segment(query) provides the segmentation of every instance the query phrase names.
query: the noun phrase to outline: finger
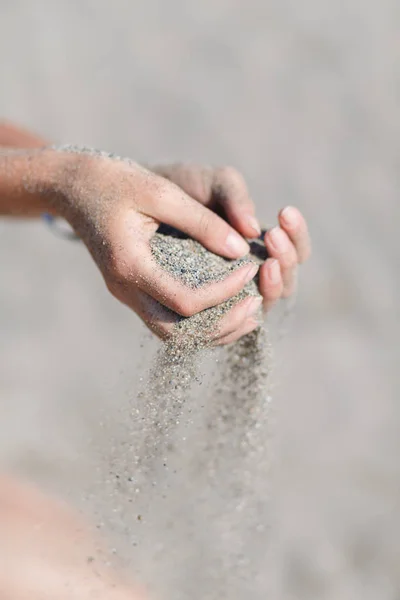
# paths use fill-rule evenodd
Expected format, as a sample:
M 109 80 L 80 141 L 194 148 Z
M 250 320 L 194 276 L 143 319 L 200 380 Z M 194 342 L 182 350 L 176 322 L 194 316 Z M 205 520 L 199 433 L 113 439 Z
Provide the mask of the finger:
M 298 209 L 293 207 L 288 206 L 281 211 L 279 215 L 279 221 L 281 226 L 285 231 L 296 249 L 298 262 L 301 263 L 305 262 L 309 257 L 311 253 L 311 242 L 306 221 Z
M 225 336 L 214 341 L 213 345 L 216 346 L 225 345 L 233 343 L 245 335 L 246 335 L 260 326 L 260 322 L 254 317 L 250 317 L 246 319 L 240 328 L 234 332 Z
M 152 171 L 173 182 L 186 192 L 189 196 L 206 206 L 212 207 L 212 201 L 211 194 L 213 173 L 214 171 L 211 167 L 201 166 L 194 164 L 182 163 L 174 163 L 176 164 L 158 165 L 151 167 Z
M 289 296 L 294 291 L 295 279 L 295 271 L 297 264 L 297 254 L 294 246 L 285 231 L 284 231 L 279 227 L 275 227 L 269 230 L 268 230 L 265 236 L 265 244 L 270 256 L 277 259 L 279 261 L 283 284 L 283 289 L 282 296 L 285 297 Z
M 176 323 L 179 321 L 179 315 L 172 311 L 144 292 L 136 286 L 132 286 L 122 281 L 113 280 L 106 280 L 107 287 L 114 297 L 130 309 L 134 311 L 149 329 L 158 337 L 163 340 L 170 336 Z
M 223 208 L 230 224 L 245 237 L 250 238 L 258 237 L 261 233 L 261 228 L 255 216 L 255 207 L 253 202 L 250 197 L 245 181 L 242 175 L 232 167 L 224 167 L 215 171 L 213 176 L 212 185 L 212 195 L 215 203 Z
M 137 283 L 141 289 L 164 305 L 180 315 L 188 317 L 208 308 L 219 304 L 236 295 L 247 283 L 253 279 L 258 270 L 257 266 L 247 264 L 233 272 L 221 281 L 195 288 L 191 288 L 156 266 L 153 258 L 150 254 L 148 257 L 143 256 L 140 267 L 139 280 L 136 276 L 131 283 Z
M 244 322 L 247 318 L 256 314 L 260 307 L 263 300 L 261 296 L 251 296 L 238 303 L 232 308 L 229 311 L 223 318 L 219 324 L 218 331 L 216 338 L 224 337 L 240 329 Z
M 259 278 L 259 287 L 260 293 L 264 299 L 263 306 L 265 312 L 268 312 L 281 296 L 283 292 L 283 282 L 279 262 L 277 259 L 269 258 L 262 266 L 260 269 Z
M 197 202 L 176 185 L 157 176 L 162 182 L 159 190 L 152 194 L 148 201 L 151 209 L 146 211 L 147 215 L 176 228 L 198 241 L 209 250 L 224 257 L 233 259 L 241 257 L 249 252 L 249 245 L 239 233 L 225 221 L 208 208 Z
M 254 218 L 255 208 L 249 194 L 243 176 L 235 169 L 231 167 L 225 167 L 218 169 L 202 166 L 183 164 L 174 164 L 176 165 L 159 166 L 154 169 L 157 173 L 169 179 L 175 183 L 193 198 L 204 205 L 214 208 L 222 208 L 230 224 L 244 236 L 250 238 L 258 237 L 261 232 L 258 221 Z
M 125 303 L 134 307 L 136 300 L 136 292 L 138 288 L 168 308 L 183 316 L 190 316 L 207 308 L 221 303 L 237 294 L 246 284 L 253 279 L 258 270 L 258 266 L 252 262 L 247 263 L 233 271 L 222 280 L 194 288 L 184 285 L 180 279 L 174 277 L 158 265 L 152 254 L 150 246 L 151 229 L 146 229 L 140 221 L 142 217 L 136 213 L 131 213 L 129 222 L 125 221 L 118 233 L 119 247 L 114 250 L 111 263 L 105 276 L 110 291 L 119 298 L 123 298 Z M 139 238 L 137 231 L 142 231 Z M 136 238 L 132 233 L 136 231 Z
M 172 333 L 175 326 L 179 320 L 179 316 L 175 313 L 164 306 L 144 292 L 136 289 L 136 293 L 130 296 L 122 294 L 119 299 L 130 308 L 134 310 L 148 328 L 158 337 L 163 340 L 167 339 Z

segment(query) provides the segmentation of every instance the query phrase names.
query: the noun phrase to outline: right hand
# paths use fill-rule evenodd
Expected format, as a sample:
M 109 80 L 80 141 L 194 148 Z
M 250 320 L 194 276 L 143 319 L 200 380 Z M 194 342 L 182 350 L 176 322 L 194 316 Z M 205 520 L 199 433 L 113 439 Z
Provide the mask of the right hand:
M 69 154 L 58 180 L 53 198 L 57 212 L 67 219 L 86 245 L 100 270 L 110 291 L 115 297 L 135 311 L 153 331 L 161 337 L 169 336 L 176 319 L 176 314 L 187 317 L 224 301 L 238 293 L 256 274 L 257 266 L 248 264 L 231 273 L 223 280 L 194 290 L 184 285 L 157 265 L 152 256 L 149 242 L 161 223 L 166 223 L 184 232 L 201 243 L 208 249 L 224 257 L 234 259 L 244 256 L 249 250 L 248 243 L 233 227 L 211 210 L 191 197 L 174 183 L 132 162 L 126 162 L 101 155 L 95 156 L 83 153 Z M 248 298 L 234 308 L 232 316 L 226 315 L 218 335 L 221 341 L 258 307 L 253 307 L 254 299 Z M 63 152 L 47 150 L 45 152 Z

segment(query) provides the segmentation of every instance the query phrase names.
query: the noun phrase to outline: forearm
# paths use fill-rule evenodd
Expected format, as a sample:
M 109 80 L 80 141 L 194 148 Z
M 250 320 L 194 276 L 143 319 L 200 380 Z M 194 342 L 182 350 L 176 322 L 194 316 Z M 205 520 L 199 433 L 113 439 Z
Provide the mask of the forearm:
M 43 169 L 40 165 L 40 161 L 35 160 L 35 154 L 32 150 L 46 146 L 48 142 L 35 134 L 8 122 L 0 121 L 0 215 L 27 217 L 35 217 L 48 209 L 48 202 L 38 190 L 44 186 L 39 183 L 43 176 Z M 37 173 L 32 172 L 32 162 L 36 164 Z M 21 149 L 17 153 L 15 149 Z
M 68 162 L 72 160 L 68 155 L 50 149 L 36 150 L 12 150 L 0 149 L 0 215 L 25 218 L 39 216 L 45 212 L 58 215 L 62 193 L 62 182 L 63 174 L 68 166 Z
M 47 212 L 47 207 L 46 194 L 43 194 L 44 187 L 45 171 L 44 167 L 35 151 L 30 151 L 0 150 L 0 215 L 4 215 L 18 217 L 33 217 L 38 216 L 43 212 Z
M 48 141 L 34 133 L 28 131 L 18 126 L 4 121 L 0 121 L 0 147 L 28 149 L 41 148 L 50 145 Z

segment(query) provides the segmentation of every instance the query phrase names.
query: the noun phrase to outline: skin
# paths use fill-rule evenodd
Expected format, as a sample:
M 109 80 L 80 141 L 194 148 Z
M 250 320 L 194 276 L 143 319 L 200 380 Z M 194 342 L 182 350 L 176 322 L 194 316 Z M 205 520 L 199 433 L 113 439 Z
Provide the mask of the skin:
M 215 169 L 183 164 L 145 168 L 135 163 L 127 163 L 113 159 L 51 150 L 46 140 L 10 124 L 2 123 L 0 129 L 0 215 L 27 218 L 39 217 L 43 212 L 66 218 L 85 244 L 102 274 L 110 292 L 139 315 L 149 327 L 161 337 L 169 336 L 176 314 L 188 316 L 221 302 L 236 294 L 256 273 L 247 266 L 239 269 L 222 281 L 193 292 L 159 269 L 150 256 L 149 241 L 161 222 L 169 224 L 187 233 L 212 251 L 228 258 L 238 258 L 248 252 L 246 239 L 258 236 L 260 232 L 253 204 L 241 174 L 231 167 Z M 75 515 L 55 500 L 30 487 L 3 476 L 0 480 L 0 539 L 7 543 L 0 543 L 0 597 L 5 600 L 88 600 L 95 597 L 101 600 L 138 600 L 145 597 L 143 592 L 121 582 L 119 577 L 105 568 L 93 536 Z M 310 241 L 305 220 L 297 208 L 287 207 L 279 213 L 276 227 L 266 232 L 265 241 L 270 257 L 260 268 L 260 298 L 248 298 L 235 306 L 221 322 L 216 344 L 229 344 L 257 327 L 256 314 L 261 304 L 266 312 L 281 298 L 290 296 L 295 291 L 297 266 L 310 256 Z M 226 221 L 217 214 L 223 212 Z
M 99 542 L 83 521 L 66 506 L 56 499 L 44 494 L 33 486 L 4 475 L 0 479 L 0 575 L 0 599 L 5 600 L 85 600 L 95 598 L 99 600 L 143 600 L 145 596 L 144 592 L 125 582 L 107 566 L 107 560 Z
M 169 336 L 174 323 L 170 310 L 181 316 L 189 316 L 223 301 L 236 294 L 257 273 L 247 265 L 229 275 L 224 281 L 211 284 L 195 291 L 186 287 L 161 270 L 152 259 L 149 242 L 161 222 L 174 226 L 197 240 L 210 250 L 227 258 L 239 258 L 248 252 L 249 247 L 245 239 L 259 236 L 260 228 L 255 215 L 255 209 L 244 180 L 238 171 L 230 167 L 216 169 L 182 164 L 159 166 L 148 169 L 134 162 L 128 163 L 111 158 L 49 150 L 46 141 L 4 123 L 0 135 L 0 145 L 22 149 L 0 153 L 0 214 L 22 217 L 36 217 L 45 211 L 67 219 L 82 239 L 100 270 L 111 293 L 135 312 L 160 337 Z M 271 257 L 261 266 L 259 288 L 265 312 L 270 310 L 278 299 L 290 296 L 295 291 L 297 266 L 310 256 L 310 241 L 305 219 L 295 207 L 286 207 L 278 214 L 278 225 L 267 232 L 265 242 Z M 256 313 L 260 304 L 247 298 L 231 310 L 221 322 L 216 344 L 231 343 L 257 326 Z M 223 212 L 226 220 L 217 214 Z

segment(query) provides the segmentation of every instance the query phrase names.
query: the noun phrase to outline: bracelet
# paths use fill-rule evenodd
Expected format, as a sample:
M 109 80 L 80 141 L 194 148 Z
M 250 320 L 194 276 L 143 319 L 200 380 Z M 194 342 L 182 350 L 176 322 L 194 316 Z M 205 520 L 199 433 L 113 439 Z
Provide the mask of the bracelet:
M 76 234 L 70 226 L 66 224 L 66 222 L 61 219 L 59 219 L 48 213 L 43 213 L 42 218 L 55 235 L 62 238 L 75 241 L 80 240 L 79 236 Z

